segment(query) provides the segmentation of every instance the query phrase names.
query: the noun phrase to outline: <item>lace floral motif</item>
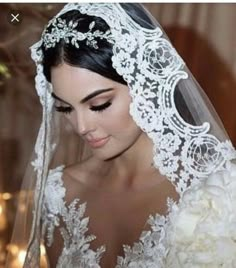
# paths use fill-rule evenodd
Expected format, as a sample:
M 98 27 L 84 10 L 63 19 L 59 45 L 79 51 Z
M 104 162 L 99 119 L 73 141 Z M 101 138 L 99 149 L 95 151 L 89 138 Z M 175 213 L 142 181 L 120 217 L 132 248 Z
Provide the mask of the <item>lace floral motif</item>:
M 94 235 L 87 235 L 89 218 L 84 216 L 86 207 L 86 203 L 78 204 L 80 199 L 76 199 L 67 207 L 64 200 L 65 196 L 65 189 L 61 179 L 63 166 L 59 167 L 50 171 L 46 188 L 42 219 L 43 225 L 43 235 L 46 239 L 47 245 L 51 246 L 53 242 L 53 238 L 55 227 L 59 228 L 64 241 L 64 246 L 61 255 L 58 260 L 57 268 L 72 268 L 76 267 L 85 268 L 90 267 L 99 268 L 99 262 L 103 252 L 105 251 L 104 245 L 95 251 L 90 249 L 90 242 L 96 238 Z M 148 220 L 151 230 L 147 231 L 143 231 L 138 242 L 134 243 L 132 247 L 124 245 L 124 257 L 118 256 L 116 268 L 164 268 L 164 260 L 168 251 L 165 241 L 166 235 L 165 229 L 168 222 L 168 217 L 161 216 L 157 214 L 156 216 L 150 216 Z M 169 211 L 171 210 L 172 202 L 168 202 Z M 63 225 L 64 227 L 59 227 Z
M 116 268 L 137 268 L 135 267 L 142 268 L 164 268 L 164 259 L 166 255 L 167 251 L 164 241 L 165 237 L 165 227 L 167 220 L 167 218 L 163 216 L 158 215 L 154 216 L 156 217 L 150 216 L 148 222 L 151 227 L 151 231 L 143 231 L 140 237 L 139 242 L 135 243 L 132 249 L 130 246 L 124 245 L 124 249 L 125 257 L 118 257 L 118 263 Z
M 43 208 L 43 236 L 46 230 L 44 228 L 47 227 L 47 246 L 51 246 L 53 242 L 53 236 L 54 230 L 56 226 L 59 226 L 60 222 L 59 216 L 63 213 L 66 208 L 63 200 L 65 196 L 65 189 L 61 186 L 63 186 L 62 181 L 58 180 L 58 176 L 60 176 L 63 167 L 59 167 L 54 170 L 49 172 L 49 179 L 47 185 L 45 189 L 45 199 Z
M 61 179 L 63 166 L 62 166 L 50 171 L 45 191 L 45 198 L 42 217 L 43 226 L 42 231 L 44 238 L 46 234 L 47 245 L 51 246 L 53 242 L 53 238 L 55 227 L 59 228 L 64 241 L 64 246 L 61 255 L 58 260 L 57 268 L 72 268 L 76 267 L 85 268 L 89 267 L 98 268 L 100 267 L 98 263 L 105 249 L 103 246 L 95 251 L 89 249 L 90 242 L 96 238 L 94 235 L 85 235 L 88 230 L 87 224 L 88 226 L 89 219 L 84 217 L 86 207 L 86 203 L 78 205 L 80 199 L 76 199 L 67 207 L 64 200 L 65 194 L 65 188 L 63 187 L 63 183 Z M 64 227 L 59 227 L 63 225 Z

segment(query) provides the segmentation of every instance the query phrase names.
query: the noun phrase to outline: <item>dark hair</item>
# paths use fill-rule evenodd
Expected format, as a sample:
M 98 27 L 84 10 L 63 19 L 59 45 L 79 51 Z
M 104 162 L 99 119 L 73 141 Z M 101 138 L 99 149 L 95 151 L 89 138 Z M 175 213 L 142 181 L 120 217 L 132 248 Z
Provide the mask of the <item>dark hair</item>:
M 126 84 L 122 76 L 120 76 L 112 66 L 112 60 L 111 60 L 113 53 L 112 48 L 112 44 L 105 39 L 101 39 L 97 38 L 97 44 L 100 49 L 96 49 L 86 44 L 86 40 L 79 42 L 79 49 L 70 43 L 66 43 L 62 40 L 56 44 L 56 47 L 45 49 L 44 45 L 42 45 L 43 57 L 43 64 L 44 74 L 47 80 L 51 83 L 51 68 L 57 66 L 63 62 L 75 67 L 85 68 L 122 84 Z M 78 22 L 77 30 L 81 32 L 87 32 L 89 24 L 93 21 L 95 22 L 94 31 L 99 30 L 103 32 L 107 31 L 109 28 L 105 21 L 99 17 L 89 16 L 85 14 L 81 14 L 78 10 L 72 10 L 59 17 L 65 20 L 68 24 L 70 20 Z M 155 27 L 150 19 L 145 12 L 145 9 L 139 4 L 123 3 L 121 5 L 126 12 L 128 12 L 132 19 L 142 27 L 151 28 Z M 52 26 L 49 26 L 46 30 L 50 33 Z
M 63 39 L 52 48 L 45 49 L 44 44 L 42 45 L 43 57 L 43 69 L 46 79 L 51 83 L 51 68 L 55 67 L 64 62 L 72 66 L 88 69 L 114 81 L 124 84 L 128 84 L 124 81 L 123 77 L 118 74 L 112 65 L 112 54 L 113 56 L 112 44 L 105 39 L 101 39 L 97 38 L 97 44 L 100 49 L 96 49 L 86 44 L 86 40 L 79 42 L 79 49 L 70 43 L 66 43 Z M 88 32 L 89 25 L 93 20 L 95 23 L 94 31 L 98 30 L 103 32 L 108 31 L 109 27 L 104 20 L 99 17 L 89 16 L 85 14 L 81 14 L 78 10 L 72 10 L 59 17 L 65 20 L 68 24 L 71 20 L 78 23 L 77 30 L 81 32 Z M 156 27 L 141 4 L 133 3 L 124 3 L 120 4 L 133 20 L 141 26 L 148 29 L 152 29 Z M 194 121 L 189 111 L 177 84 L 175 91 L 175 101 L 176 107 L 184 120 L 190 123 L 194 124 Z M 52 25 L 47 28 L 49 34 L 52 29 Z

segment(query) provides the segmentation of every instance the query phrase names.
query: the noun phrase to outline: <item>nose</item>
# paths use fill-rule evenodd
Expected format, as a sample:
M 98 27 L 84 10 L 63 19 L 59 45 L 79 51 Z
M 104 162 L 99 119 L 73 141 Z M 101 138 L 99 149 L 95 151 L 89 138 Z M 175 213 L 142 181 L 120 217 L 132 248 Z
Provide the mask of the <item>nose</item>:
M 84 136 L 90 132 L 94 130 L 94 126 L 92 121 L 91 118 L 90 118 L 81 112 L 77 112 L 77 128 L 78 134 Z

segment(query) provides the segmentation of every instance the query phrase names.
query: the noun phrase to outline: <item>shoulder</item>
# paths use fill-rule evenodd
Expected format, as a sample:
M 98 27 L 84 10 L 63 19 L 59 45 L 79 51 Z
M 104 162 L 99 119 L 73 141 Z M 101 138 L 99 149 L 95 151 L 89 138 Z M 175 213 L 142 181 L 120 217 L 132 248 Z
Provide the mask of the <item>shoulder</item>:
M 93 157 L 89 157 L 83 161 L 82 162 L 70 165 L 64 168 L 63 173 L 63 177 L 65 181 L 65 183 L 73 183 L 71 184 L 77 183 L 84 186 L 84 187 L 93 185 L 95 181 L 95 180 L 99 178 L 100 177 L 99 172 L 100 174 L 99 170 L 101 169 L 101 161 Z
M 99 179 L 99 172 L 98 172 L 100 165 L 99 161 L 92 157 L 91 157 L 81 162 L 67 166 L 60 166 L 56 168 L 49 171 L 48 181 L 47 186 L 52 186 L 57 189 L 58 192 L 64 193 L 64 197 L 66 202 L 70 203 L 76 198 L 82 199 L 86 200 L 86 197 L 91 188 L 96 184 L 95 181 Z M 51 188 L 53 187 L 48 187 Z

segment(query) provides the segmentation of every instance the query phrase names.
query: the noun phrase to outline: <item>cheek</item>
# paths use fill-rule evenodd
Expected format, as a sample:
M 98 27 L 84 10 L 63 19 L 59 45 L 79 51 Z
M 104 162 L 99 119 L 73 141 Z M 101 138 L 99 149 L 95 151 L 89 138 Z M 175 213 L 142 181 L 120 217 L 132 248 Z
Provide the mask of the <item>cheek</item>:
M 129 103 L 124 104 L 124 102 L 119 105 L 114 105 L 111 109 L 106 112 L 106 115 L 102 116 L 101 120 L 99 120 L 101 124 L 102 127 L 107 131 L 111 132 L 111 134 L 117 134 L 121 133 L 124 134 L 128 134 L 132 132 L 140 130 L 138 126 L 137 126 L 129 112 Z
M 75 132 L 77 132 L 78 127 L 77 126 L 77 120 L 75 115 L 74 114 L 73 112 L 72 114 L 64 115 L 65 119 Z

